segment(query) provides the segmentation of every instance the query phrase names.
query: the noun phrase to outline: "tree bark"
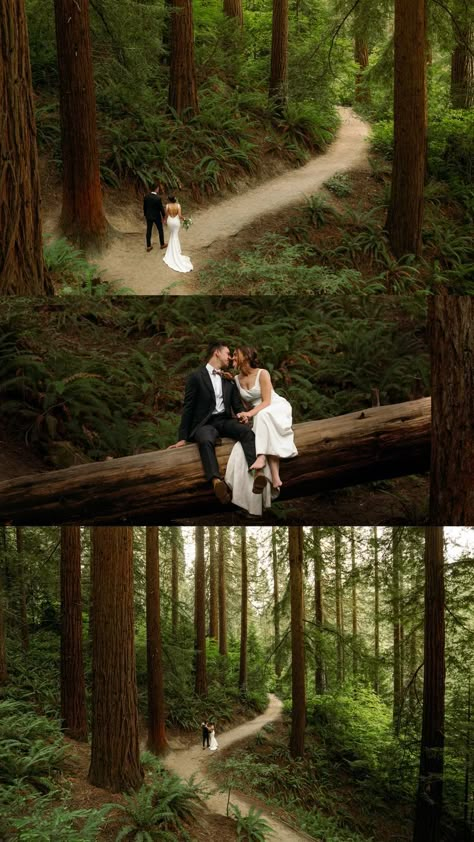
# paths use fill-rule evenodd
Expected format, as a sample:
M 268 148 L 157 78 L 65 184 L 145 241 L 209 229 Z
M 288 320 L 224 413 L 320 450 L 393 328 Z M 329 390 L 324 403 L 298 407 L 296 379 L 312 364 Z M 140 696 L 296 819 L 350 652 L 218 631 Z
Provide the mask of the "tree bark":
M 352 602 L 352 628 L 353 668 L 353 680 L 355 681 L 358 670 L 357 647 L 358 643 L 357 639 L 358 635 L 357 598 L 357 576 L 355 554 L 355 538 L 354 527 L 351 527 L 351 580 Z
M 422 250 L 422 226 L 423 222 L 426 134 L 425 116 L 426 98 L 425 26 L 424 22 L 425 0 L 395 0 L 394 67 L 394 151 L 391 194 L 386 225 L 393 253 L 398 258 L 408 254 L 420 255 Z
M 274 646 L 275 656 L 274 660 L 275 668 L 275 673 L 279 678 L 282 672 L 280 646 L 280 625 L 279 586 L 278 563 L 276 540 L 276 529 L 272 528 L 272 560 L 273 582 L 273 601 L 274 623 Z
M 317 632 L 317 636 L 315 652 L 315 690 L 318 695 L 324 694 L 326 688 L 326 680 L 323 655 L 322 650 L 322 631 L 324 618 L 323 611 L 322 559 L 320 533 L 320 527 L 313 527 L 314 574 L 315 592 L 314 598 L 315 604 L 315 621 Z
M 474 398 L 474 297 L 436 295 L 430 297 L 428 310 L 431 365 L 431 382 L 433 399 L 431 476 L 430 481 L 430 523 L 440 525 L 469 525 L 474 523 Z
M 178 634 L 179 614 L 179 572 L 178 549 L 178 544 L 179 532 L 176 526 L 171 532 L 171 591 L 172 630 L 174 640 L 176 640 Z
M 16 535 L 17 559 L 16 569 L 17 597 L 19 610 L 20 626 L 20 633 L 23 652 L 27 651 L 29 647 L 29 635 L 28 624 L 27 603 L 25 585 L 25 568 L 23 546 L 23 536 L 21 528 L 16 528 Z
M 121 792 L 136 789 L 142 784 L 143 773 L 140 764 L 137 690 L 134 645 L 133 542 L 133 530 L 129 527 L 95 527 L 92 531 L 91 587 L 93 607 L 93 634 L 92 731 L 91 760 L 88 779 L 92 785 L 116 792 Z
M 276 114 L 282 115 L 287 104 L 288 90 L 288 0 L 273 0 L 272 31 L 270 80 L 269 87 L 269 96 Z
M 146 617 L 147 639 L 147 673 L 148 695 L 148 749 L 158 756 L 166 753 L 168 747 L 165 728 L 165 709 L 161 625 L 160 572 L 159 541 L 159 527 L 147 526 L 146 531 Z
M 303 572 L 303 527 L 289 527 L 290 594 L 291 604 L 291 636 L 292 658 L 291 668 L 292 678 L 292 711 L 290 741 L 290 753 L 294 759 L 304 756 L 305 725 L 306 721 L 305 659 L 304 622 L 304 595 Z
M 226 586 L 225 564 L 224 557 L 224 535 L 223 526 L 218 529 L 218 583 L 219 605 L 219 654 L 226 657 L 228 653 L 227 640 L 227 621 Z
M 402 662 L 401 653 L 401 629 L 400 606 L 400 536 L 396 528 L 392 528 L 392 615 L 393 637 L 394 664 L 393 669 L 393 721 L 397 734 L 398 732 L 400 708 L 402 696 L 402 690 L 401 667 Z
M 441 835 L 441 825 L 443 786 L 444 748 L 445 647 L 445 623 L 444 612 L 445 601 L 444 586 L 443 531 L 442 527 L 427 527 L 425 531 L 425 612 L 423 717 L 420 753 L 420 768 L 413 842 L 439 842 Z
M 337 680 L 339 688 L 344 683 L 345 675 L 344 650 L 344 623 L 343 604 L 342 581 L 341 552 L 341 535 L 339 527 L 336 527 L 334 534 L 335 566 L 335 597 L 336 619 L 336 628 L 337 638 L 336 643 L 337 665 Z
M 0 575 L 0 686 L 4 684 L 8 681 L 8 668 L 6 650 L 6 634 L 5 621 L 4 600 L 4 596 L 2 582 L 2 578 Z
M 60 227 L 63 233 L 78 243 L 81 248 L 99 248 L 103 243 L 108 227 L 103 208 L 100 180 L 100 173 L 96 118 L 96 105 L 89 20 L 89 0 L 82 0 L 81 4 L 73 0 L 54 0 L 60 98 L 63 187 Z
M 456 42 L 451 58 L 451 104 L 453 108 L 469 110 L 474 104 L 474 58 L 473 54 L 474 40 L 473 35 L 474 27 L 466 23 L 459 32 L 458 27 L 454 27 L 454 34 Z
M 81 539 L 79 526 L 62 526 L 61 531 L 61 553 L 60 576 L 61 606 L 61 644 L 60 663 L 61 685 L 61 716 L 64 733 L 74 740 L 87 742 L 88 730 L 83 651 L 82 604 L 81 589 Z
M 239 688 L 241 692 L 245 692 L 247 688 L 247 649 L 248 627 L 248 577 L 247 554 L 246 531 L 246 527 L 241 527 L 241 623 L 240 646 L 239 683 Z
M 197 445 L 192 444 L 177 450 L 152 452 L 20 478 L 0 483 L 0 519 L 13 524 L 46 525 L 64 522 L 81 524 L 118 523 L 133 523 L 144 525 L 148 522 L 166 524 L 187 516 L 191 507 L 194 514 L 221 511 L 215 495 L 204 480 Z M 428 470 L 430 443 L 430 398 L 423 399 L 394 405 L 369 408 L 335 418 L 295 425 L 295 439 L 299 453 L 298 460 L 289 460 L 282 465 L 283 487 L 282 500 L 329 489 Z M 224 439 L 223 445 L 217 448 L 218 459 L 223 470 L 234 443 Z
M 354 43 L 354 56 L 355 60 L 359 66 L 359 70 L 356 74 L 355 83 L 355 101 L 358 103 L 368 103 L 370 100 L 369 90 L 364 80 L 364 72 L 367 68 L 369 64 L 368 51 L 368 45 L 366 39 L 357 34 Z
M 40 296 L 53 293 L 53 286 L 44 270 L 41 213 L 41 202 L 35 116 L 26 14 L 24 0 L 0 0 L 0 101 L 1 105 L 0 126 L 0 295 Z
M 195 693 L 199 696 L 205 696 L 207 692 L 206 651 L 205 612 L 205 606 L 206 602 L 205 593 L 205 568 L 204 545 L 204 526 L 196 526 L 195 529 Z
M 198 102 L 194 50 L 194 38 L 192 0 L 172 0 L 171 5 L 170 38 L 170 74 L 168 103 L 181 117 L 192 116 L 199 112 Z
M 378 695 L 380 691 L 379 676 L 379 662 L 380 630 L 379 626 L 380 600 L 380 585 L 379 572 L 378 549 L 378 540 L 377 527 L 373 527 L 374 557 L 374 663 L 374 692 Z
M 217 641 L 218 639 L 218 574 L 216 556 L 215 527 L 210 526 L 209 529 L 209 576 L 210 582 L 209 595 L 209 637 Z
M 243 13 L 242 0 L 223 0 L 223 10 L 225 15 L 231 18 L 235 18 L 238 22 L 241 28 L 243 25 Z

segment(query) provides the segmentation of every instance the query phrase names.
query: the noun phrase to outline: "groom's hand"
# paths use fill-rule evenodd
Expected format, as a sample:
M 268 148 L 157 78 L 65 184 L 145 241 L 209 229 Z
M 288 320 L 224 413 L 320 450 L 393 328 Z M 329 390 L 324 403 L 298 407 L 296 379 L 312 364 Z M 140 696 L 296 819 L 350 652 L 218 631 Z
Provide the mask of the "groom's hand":
M 186 440 L 181 440 L 176 443 L 168 447 L 167 449 L 172 449 L 184 446 L 187 444 Z
M 249 423 L 249 417 L 246 412 L 242 412 L 237 414 L 237 417 L 240 423 L 247 424 Z

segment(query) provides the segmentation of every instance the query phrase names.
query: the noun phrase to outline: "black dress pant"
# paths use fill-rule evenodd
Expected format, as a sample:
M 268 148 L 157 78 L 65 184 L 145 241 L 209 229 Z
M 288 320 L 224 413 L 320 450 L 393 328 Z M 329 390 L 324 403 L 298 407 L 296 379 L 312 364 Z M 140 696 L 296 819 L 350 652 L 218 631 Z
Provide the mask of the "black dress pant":
M 204 749 L 206 746 L 209 748 L 210 741 L 209 736 L 209 732 L 206 728 L 206 730 L 202 729 L 202 744 Z
M 146 242 L 147 247 L 151 247 L 151 236 L 154 223 L 158 230 L 160 245 L 164 245 L 164 237 L 162 221 L 161 217 L 158 219 L 147 219 Z
M 220 477 L 220 473 L 215 450 L 216 439 L 224 436 L 241 442 L 249 468 L 256 459 L 255 437 L 251 427 L 223 414 L 211 416 L 206 424 L 198 428 L 194 435 L 194 439 L 198 445 L 206 479 L 210 481 L 215 477 Z

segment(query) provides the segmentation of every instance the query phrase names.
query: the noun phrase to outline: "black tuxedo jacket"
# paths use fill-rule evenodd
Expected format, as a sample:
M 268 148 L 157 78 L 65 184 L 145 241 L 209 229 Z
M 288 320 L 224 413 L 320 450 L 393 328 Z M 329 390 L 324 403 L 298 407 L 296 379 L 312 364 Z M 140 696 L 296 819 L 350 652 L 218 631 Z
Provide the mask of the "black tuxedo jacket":
M 215 394 L 210 375 L 205 365 L 190 374 L 186 382 L 182 416 L 177 440 L 192 440 L 197 429 L 207 423 L 216 407 Z M 238 389 L 234 381 L 222 378 L 224 407 L 226 415 L 231 419 L 232 411 L 236 414 L 245 410 L 242 403 Z
M 165 212 L 161 198 L 156 194 L 149 192 L 144 198 L 143 211 L 147 220 L 152 220 L 161 221 L 162 217 L 164 218 Z

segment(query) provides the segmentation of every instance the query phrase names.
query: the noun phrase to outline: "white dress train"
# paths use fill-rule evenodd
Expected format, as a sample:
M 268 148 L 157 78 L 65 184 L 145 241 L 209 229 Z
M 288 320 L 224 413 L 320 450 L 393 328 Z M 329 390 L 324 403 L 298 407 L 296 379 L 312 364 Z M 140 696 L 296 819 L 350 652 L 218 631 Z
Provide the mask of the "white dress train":
M 292 405 L 282 396 L 277 394 L 272 387 L 271 392 L 271 403 L 252 418 L 257 454 L 274 455 L 283 458 L 291 458 L 297 455 L 292 427 Z M 263 472 L 268 481 L 262 494 L 254 494 L 252 490 L 254 477 L 249 471 L 241 443 L 237 442 L 232 449 L 226 469 L 225 480 L 232 490 L 232 503 L 246 510 L 252 515 L 262 515 L 263 509 L 271 507 L 272 501 L 280 493 L 272 488 L 270 468 L 267 461 Z M 263 401 L 259 382 L 261 369 L 259 368 L 254 386 L 249 391 L 241 386 L 238 376 L 234 377 L 243 401 L 253 408 Z
M 215 732 L 211 730 L 210 735 L 210 741 L 209 750 L 211 751 L 215 751 L 218 747 L 218 743 L 216 739 Z
M 182 254 L 179 236 L 180 224 L 181 226 L 179 215 L 173 216 L 168 216 L 167 222 L 169 239 L 167 248 L 163 260 L 168 266 L 175 271 L 185 273 L 193 270 L 193 266 L 190 258 Z

